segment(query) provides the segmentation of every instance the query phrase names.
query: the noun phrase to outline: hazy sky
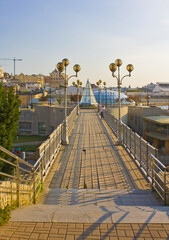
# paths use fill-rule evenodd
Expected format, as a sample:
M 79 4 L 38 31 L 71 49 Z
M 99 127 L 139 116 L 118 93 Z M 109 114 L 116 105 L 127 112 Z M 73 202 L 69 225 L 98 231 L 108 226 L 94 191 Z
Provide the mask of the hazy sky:
M 131 78 L 124 79 L 123 86 L 128 86 L 129 84 L 133 87 L 142 86 L 151 82 L 155 83 L 158 81 L 169 82 L 169 0 L 63 0 L 0 0 L 0 28 L 1 32 L 0 41 L 0 58 L 22 58 L 24 61 L 16 63 L 16 75 L 22 72 L 25 74 L 36 74 L 41 73 L 47 75 L 54 70 L 56 64 L 64 58 L 68 58 L 71 61 L 67 71 L 69 75 L 73 74 L 72 68 L 74 64 L 79 63 L 82 69 L 79 75 L 79 79 L 85 84 L 88 77 L 93 84 L 100 79 L 107 82 L 107 86 L 116 86 L 116 80 L 112 78 L 109 68 L 109 64 L 113 62 L 118 58 L 122 59 L 121 75 L 126 74 L 126 65 L 131 62 L 134 66 L 134 70 Z M 13 72 L 13 61 L 0 61 L 0 65 L 9 73 Z

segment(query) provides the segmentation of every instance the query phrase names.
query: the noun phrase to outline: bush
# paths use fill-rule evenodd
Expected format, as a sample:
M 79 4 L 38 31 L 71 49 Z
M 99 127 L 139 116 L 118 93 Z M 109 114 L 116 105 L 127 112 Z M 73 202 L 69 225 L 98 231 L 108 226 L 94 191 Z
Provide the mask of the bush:
M 11 207 L 7 205 L 4 209 L 0 208 L 0 226 L 6 224 L 9 220 L 11 216 Z

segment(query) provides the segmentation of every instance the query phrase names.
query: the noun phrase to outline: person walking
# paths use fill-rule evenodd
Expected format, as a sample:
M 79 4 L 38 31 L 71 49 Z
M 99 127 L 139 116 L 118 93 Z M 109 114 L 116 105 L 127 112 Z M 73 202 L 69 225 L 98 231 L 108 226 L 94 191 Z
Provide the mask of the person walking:
M 22 153 L 22 159 L 26 160 L 26 154 L 24 150 Z
M 104 106 L 102 104 L 100 111 L 101 119 L 104 119 Z

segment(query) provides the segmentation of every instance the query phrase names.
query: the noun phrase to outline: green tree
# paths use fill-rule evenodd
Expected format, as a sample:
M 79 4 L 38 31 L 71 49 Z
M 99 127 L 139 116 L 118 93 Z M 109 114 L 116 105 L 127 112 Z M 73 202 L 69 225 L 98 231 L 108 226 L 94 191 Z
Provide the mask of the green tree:
M 12 148 L 13 138 L 17 135 L 18 123 L 20 115 L 20 109 L 19 111 L 20 103 L 19 96 L 14 94 L 13 89 L 8 89 L 3 87 L 1 83 L 0 85 L 0 145 L 5 148 L 11 151 Z M 1 169 L 6 166 L 4 165 L 1 160 L 0 165 L 0 169 Z M 4 157 L 4 153 L 0 152 L 0 156 Z

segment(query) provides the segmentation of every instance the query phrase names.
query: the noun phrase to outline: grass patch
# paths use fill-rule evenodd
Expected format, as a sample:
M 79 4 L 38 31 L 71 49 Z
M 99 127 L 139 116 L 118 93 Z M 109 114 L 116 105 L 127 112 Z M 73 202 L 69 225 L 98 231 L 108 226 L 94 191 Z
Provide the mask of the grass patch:
M 0 208 L 0 226 L 1 226 L 5 224 L 10 220 L 11 216 L 11 210 L 13 210 L 17 208 L 17 206 L 16 202 L 14 203 L 10 206 L 8 205 L 3 208 L 4 209 Z
M 23 151 L 26 152 L 36 152 L 36 150 L 39 145 L 23 145 L 21 146 L 15 146 L 15 150 L 16 148 L 20 148 L 23 153 Z
M 11 211 L 10 213 L 11 210 L 9 206 L 7 206 L 3 209 L 0 208 L 0 226 L 1 226 L 7 223 L 9 220 L 11 216 Z
M 0 226 L 1 226 L 7 223 L 9 220 L 11 216 L 11 212 L 12 208 L 9 206 L 7 206 L 3 209 L 0 208 Z
M 13 141 L 13 144 L 21 143 L 32 142 L 40 141 L 44 141 L 49 137 L 45 136 L 40 136 L 32 135 L 30 136 L 26 135 L 20 135 L 16 137 L 15 137 Z

